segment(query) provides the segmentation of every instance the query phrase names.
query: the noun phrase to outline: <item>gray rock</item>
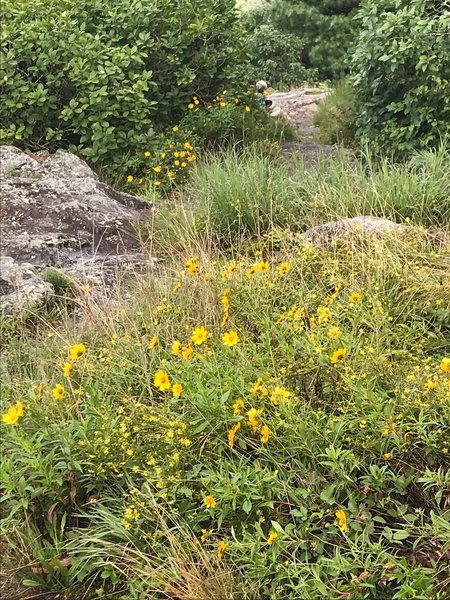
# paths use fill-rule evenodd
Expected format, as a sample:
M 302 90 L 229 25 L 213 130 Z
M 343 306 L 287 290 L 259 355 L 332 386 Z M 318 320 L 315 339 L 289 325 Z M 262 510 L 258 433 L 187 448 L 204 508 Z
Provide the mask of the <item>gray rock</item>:
M 38 308 L 45 304 L 54 294 L 54 290 L 52 285 L 41 278 L 35 271 L 32 265 L 25 263 L 19 264 L 12 257 L 4 256 L 0 256 L 0 312 L 5 313 L 21 313 L 28 310 L 33 310 Z
M 325 246 L 346 235 L 368 235 L 378 237 L 382 237 L 388 235 L 395 235 L 404 230 L 404 226 L 387 219 L 368 215 L 328 222 L 311 228 L 304 232 L 301 237 L 317 246 Z
M 1 238 L 0 255 L 11 258 L 19 265 L 25 263 L 40 269 L 50 266 L 67 270 L 85 280 L 84 260 L 89 262 L 88 269 L 96 280 L 104 280 L 103 273 L 93 272 L 92 258 L 95 257 L 95 268 L 102 270 L 106 260 L 110 268 L 106 278 L 110 280 L 111 265 L 117 259 L 118 265 L 123 263 L 122 256 L 129 257 L 142 251 L 135 230 L 136 224 L 153 211 L 154 207 L 143 199 L 117 191 L 100 181 L 98 177 L 83 160 L 70 153 L 59 151 L 52 155 L 45 153 L 31 155 L 11 146 L 0 146 L 1 179 L 0 188 L 2 206 L 0 214 L 1 224 Z M 130 261 L 135 264 L 134 258 Z
M 275 93 L 268 96 L 268 99 L 272 101 L 271 115 L 275 117 L 281 117 L 297 125 L 311 124 L 318 103 L 330 94 L 331 90 L 325 90 L 317 88 L 299 88 L 285 92 Z

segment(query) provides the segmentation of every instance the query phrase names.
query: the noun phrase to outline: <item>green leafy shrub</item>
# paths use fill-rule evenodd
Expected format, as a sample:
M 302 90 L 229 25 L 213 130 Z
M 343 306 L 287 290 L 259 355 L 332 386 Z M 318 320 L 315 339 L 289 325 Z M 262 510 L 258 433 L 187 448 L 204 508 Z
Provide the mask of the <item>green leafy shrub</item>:
M 65 146 L 93 161 L 122 163 L 127 155 L 145 149 L 157 130 L 168 126 L 180 118 L 185 106 L 193 95 L 205 98 L 214 97 L 232 78 L 235 66 L 242 61 L 241 31 L 232 0 L 181 0 L 175 3 L 164 0 L 123 0 L 99 2 L 88 0 L 6 0 L 2 6 L 1 52 L 0 71 L 1 92 L 0 115 L 3 142 L 19 144 L 24 147 Z
M 187 109 L 180 122 L 158 137 L 140 157 L 136 157 L 136 163 L 133 168 L 133 174 L 129 173 L 124 175 L 133 189 L 138 189 L 140 185 L 146 185 L 165 192 L 172 190 L 187 181 L 199 156 L 212 151 L 223 151 L 227 149 L 242 150 L 245 146 L 258 145 L 269 153 L 283 141 L 296 139 L 297 135 L 295 127 L 280 119 L 274 119 L 257 103 L 255 95 L 243 94 L 238 97 L 224 90 L 210 102 L 204 104 L 195 95 L 188 104 Z
M 323 142 L 328 144 L 341 143 L 348 145 L 354 140 L 353 109 L 353 93 L 348 80 L 344 80 L 338 83 L 332 93 L 321 102 L 319 103 L 318 108 L 314 116 L 314 124 L 320 128 L 319 139 Z
M 270 23 L 259 24 L 256 28 L 252 26 L 252 20 L 246 25 L 249 32 L 249 48 L 251 68 L 249 74 L 254 81 L 261 79 L 267 80 L 273 88 L 288 87 L 301 84 L 304 80 L 310 80 L 314 78 L 315 72 L 307 68 L 302 61 L 304 49 L 304 42 L 301 36 L 279 30 Z
M 306 67 L 316 69 L 320 77 L 333 79 L 340 77 L 347 71 L 346 60 L 349 48 L 352 47 L 355 28 L 352 18 L 355 10 L 360 4 L 360 0 L 273 0 L 270 5 L 269 10 L 270 17 L 275 27 L 284 33 L 289 33 L 293 34 L 302 40 L 303 49 L 301 60 Z
M 383 0 L 377 3 L 365 2 L 359 15 L 359 38 L 353 55 L 351 80 L 355 94 L 355 115 L 358 139 L 369 141 L 380 152 L 392 153 L 399 158 L 414 150 L 437 145 L 444 138 L 450 135 L 450 15 L 444 3 L 427 0 Z

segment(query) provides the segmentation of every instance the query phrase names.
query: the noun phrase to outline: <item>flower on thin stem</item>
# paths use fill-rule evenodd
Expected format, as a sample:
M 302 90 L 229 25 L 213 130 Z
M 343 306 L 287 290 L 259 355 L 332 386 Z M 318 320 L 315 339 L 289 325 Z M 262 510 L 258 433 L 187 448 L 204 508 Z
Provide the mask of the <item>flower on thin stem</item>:
M 341 509 L 340 509 L 336 511 L 335 515 L 338 521 L 338 525 L 342 532 L 346 532 L 348 530 L 347 519 L 346 513 Z

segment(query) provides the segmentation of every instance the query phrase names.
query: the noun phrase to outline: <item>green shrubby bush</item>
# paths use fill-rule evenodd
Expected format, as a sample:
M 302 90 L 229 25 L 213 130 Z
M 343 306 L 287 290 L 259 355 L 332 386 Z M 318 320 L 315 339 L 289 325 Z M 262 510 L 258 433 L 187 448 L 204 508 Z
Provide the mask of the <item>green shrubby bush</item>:
M 359 141 L 367 141 L 381 153 L 393 154 L 397 157 L 408 155 L 411 151 L 437 145 L 450 134 L 450 14 L 445 2 L 437 2 L 433 0 L 382 0 L 376 3 L 364 2 L 358 17 L 358 41 L 352 57 L 352 73 L 351 80 L 355 96 L 355 121 Z
M 301 55 L 301 60 L 306 67 L 316 69 L 321 78 L 333 79 L 341 77 L 348 69 L 346 61 L 349 49 L 353 44 L 355 32 L 355 25 L 352 18 L 355 11 L 360 6 L 360 0 L 297 0 L 273 0 L 270 5 L 269 14 L 273 24 L 280 32 L 293 34 L 301 40 L 303 51 Z
M 249 43 L 250 63 L 249 74 L 251 79 L 256 80 L 263 79 L 269 82 L 272 87 L 280 88 L 300 85 L 303 81 L 314 79 L 318 73 L 306 67 L 302 60 L 304 49 L 304 41 L 302 37 L 293 33 L 289 33 L 276 28 L 271 22 L 259 23 L 255 28 L 253 19 L 247 17 L 247 29 L 249 33 Z
M 32 148 L 64 146 L 94 162 L 123 163 L 125 157 L 146 148 L 156 132 L 178 120 L 193 94 L 206 99 L 213 97 L 232 81 L 235 68 L 244 58 L 241 30 L 232 0 L 185 0 L 175 3 L 164 0 L 123 0 L 99 2 L 88 0 L 6 0 L 2 5 L 0 80 L 1 86 L 0 120 L 2 124 L 2 141 Z
M 210 102 L 204 104 L 195 95 L 188 104 L 185 112 L 179 122 L 157 136 L 139 156 L 135 156 L 128 172 L 122 174 L 121 186 L 127 179 L 130 190 L 139 190 L 142 185 L 149 195 L 149 188 L 164 192 L 172 191 L 188 180 L 199 157 L 219 151 L 219 156 L 229 148 L 239 151 L 248 146 L 256 146 L 268 153 L 279 147 L 279 143 L 297 138 L 297 132 L 294 126 L 282 120 L 272 118 L 258 103 L 254 93 L 241 94 L 237 97 L 225 89 Z

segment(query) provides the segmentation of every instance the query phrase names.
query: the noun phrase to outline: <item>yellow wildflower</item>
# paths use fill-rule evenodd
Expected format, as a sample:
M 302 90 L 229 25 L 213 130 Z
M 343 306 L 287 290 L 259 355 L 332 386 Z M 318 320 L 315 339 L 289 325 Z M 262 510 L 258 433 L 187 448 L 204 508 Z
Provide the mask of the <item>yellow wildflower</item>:
M 207 331 L 205 327 L 201 326 L 202 327 L 197 327 L 193 332 L 191 338 L 192 342 L 197 345 L 201 345 L 207 340 L 210 335 L 208 331 Z
M 424 393 L 426 394 L 437 387 L 437 382 L 431 379 L 428 379 L 424 385 Z
M 172 127 L 172 131 L 174 132 L 178 132 L 179 131 L 179 127 L 176 125 Z
M 246 271 L 246 276 L 249 278 L 253 277 L 254 273 L 256 273 L 257 272 L 256 267 L 257 266 L 253 265 Z
M 281 313 L 278 318 L 276 322 L 275 321 L 275 325 L 279 325 L 280 324 L 284 321 L 285 321 L 286 317 L 285 313 Z
M 248 106 L 245 106 L 245 110 L 246 112 L 250 112 L 251 110 L 252 109 Z
M 280 276 L 283 276 L 290 271 L 291 267 L 289 263 L 287 262 L 283 262 L 277 267 L 277 271 Z
M 241 427 L 241 423 L 239 421 L 233 428 L 228 431 L 228 444 L 230 448 L 233 448 L 234 444 L 235 436 Z
M 181 348 L 181 344 L 178 340 L 174 340 L 176 341 L 173 341 L 171 349 L 171 354 L 174 356 L 179 356 Z
M 82 343 L 80 343 L 75 345 L 70 348 L 70 357 L 72 361 L 76 361 L 80 359 L 83 354 L 85 353 L 86 349 L 85 345 Z
M 222 277 L 227 278 L 229 277 L 236 271 L 237 265 L 235 262 L 231 262 L 226 269 L 221 273 Z
M 276 532 L 272 532 L 266 540 L 268 545 L 272 545 L 278 538 L 279 537 L 277 533 Z
M 24 413 L 24 406 L 22 402 L 17 402 L 15 406 L 9 408 L 7 412 L 2 415 L 2 421 L 7 425 L 11 425 L 15 424 Z
M 203 501 L 205 505 L 209 508 L 215 508 L 217 504 L 215 499 L 211 496 L 206 496 Z
M 330 319 L 331 315 L 330 311 L 327 307 L 323 306 L 319 306 L 317 310 L 318 318 L 318 323 L 321 324 L 326 322 Z
M 244 401 L 240 398 L 238 398 L 233 405 L 233 410 L 234 414 L 238 415 L 241 414 L 241 411 L 244 406 Z
M 156 165 L 158 166 L 153 167 L 153 169 L 156 173 L 160 173 L 162 170 L 162 166 L 160 165 Z
M 180 396 L 183 390 L 182 384 L 178 383 L 175 383 L 172 387 L 172 392 L 174 396 Z
M 266 387 L 265 387 L 263 383 L 263 378 L 259 377 L 250 390 L 251 394 L 255 395 L 259 395 L 261 397 L 267 396 L 268 395 L 268 391 Z
M 69 362 L 65 362 L 63 368 L 63 372 L 64 376 L 69 377 L 71 376 L 71 373 L 73 368 L 73 364 Z
M 247 414 L 248 420 L 248 424 L 253 427 L 257 427 L 259 423 L 258 418 L 262 413 L 263 411 L 262 409 L 258 409 L 252 408 L 245 414 Z
M 218 561 L 222 560 L 223 555 L 227 546 L 226 542 L 223 540 L 219 543 L 217 551 Z
M 327 336 L 331 339 L 336 340 L 340 338 L 342 334 L 342 332 L 340 328 L 336 326 L 329 328 L 327 332 Z
M 442 371 L 450 373 L 450 357 L 444 357 L 441 362 L 440 364 L 440 368 Z
M 225 332 L 222 336 L 222 340 L 225 345 L 229 347 L 231 347 L 235 345 L 239 342 L 239 338 L 237 333 L 235 330 L 231 330 L 227 332 Z
M 333 353 L 330 358 L 331 365 L 332 364 L 336 364 L 340 362 L 346 355 L 347 354 L 347 350 L 343 348 L 340 348 L 334 352 Z
M 170 388 L 170 380 L 168 374 L 163 370 L 159 370 L 155 373 L 154 380 L 154 384 L 160 391 L 164 391 Z
M 271 402 L 276 405 L 281 400 L 287 402 L 292 394 L 292 393 L 287 390 L 284 387 L 278 386 L 274 388 L 270 398 Z
M 161 185 L 161 181 L 157 180 L 154 180 L 153 183 L 153 185 L 157 186 L 157 187 Z
M 157 345 L 158 341 L 158 336 L 155 335 L 151 340 L 149 343 L 148 348 L 151 349 L 152 349 Z
M 186 261 L 186 270 L 189 275 L 193 276 L 198 274 L 199 272 L 198 256 L 194 256 Z
M 269 270 L 270 266 L 269 262 L 265 261 L 259 261 L 261 262 L 257 263 L 257 270 L 262 273 L 266 272 Z
M 145 151 L 144 154 L 145 157 L 149 157 L 151 156 L 151 152 L 149 151 Z
M 130 184 L 134 179 L 134 177 L 132 175 L 128 175 L 127 178 L 127 180 Z
M 358 292 L 354 291 L 356 292 L 352 292 L 349 296 L 348 299 L 350 303 L 354 303 L 361 302 L 362 298 L 362 295 Z
M 264 445 L 268 441 L 270 434 L 271 436 L 271 432 L 268 426 L 264 424 L 261 430 L 261 441 Z
M 202 529 L 202 534 L 200 538 L 201 542 L 204 543 L 205 543 L 206 540 L 208 535 L 209 535 L 209 531 L 206 529 Z
M 187 361 L 188 361 L 192 358 L 193 354 L 193 350 L 191 346 L 188 346 L 183 350 L 182 355 L 183 359 Z
M 345 532 L 348 530 L 347 519 L 346 513 L 341 509 L 340 509 L 336 511 L 335 515 L 338 521 L 338 526 L 340 527 L 341 531 Z
M 60 384 L 57 384 L 52 390 L 52 394 L 53 398 L 57 399 L 61 399 L 64 397 L 65 393 L 64 387 Z

